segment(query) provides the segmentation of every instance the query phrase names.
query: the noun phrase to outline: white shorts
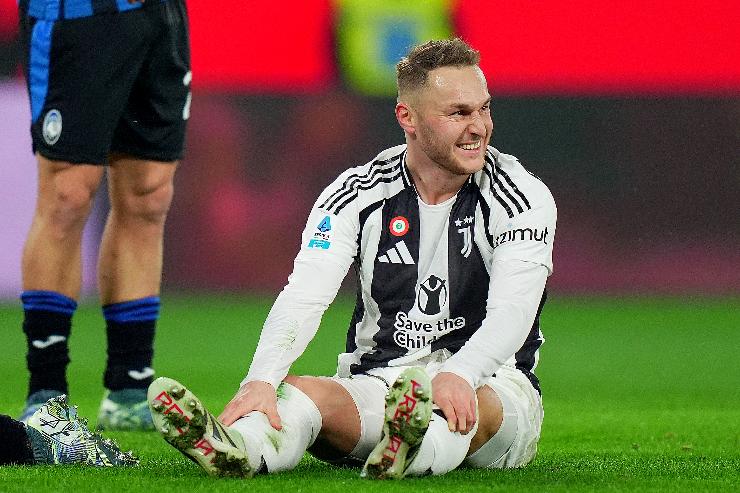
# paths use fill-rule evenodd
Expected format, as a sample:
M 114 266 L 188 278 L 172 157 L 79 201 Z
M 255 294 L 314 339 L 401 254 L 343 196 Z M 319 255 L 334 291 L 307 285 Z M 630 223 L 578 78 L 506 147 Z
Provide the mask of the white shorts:
M 477 451 L 466 459 L 463 465 L 468 467 L 489 468 L 522 467 L 535 457 L 543 415 L 543 411 L 540 396 L 522 372 L 508 367 L 502 367 L 494 376 L 485 381 L 497 394 L 503 403 L 504 418 L 500 431 Z M 360 438 L 347 461 L 365 461 L 372 450 L 381 441 L 384 415 L 385 397 L 389 387 L 406 367 L 375 368 L 364 374 L 347 377 L 326 377 L 340 384 L 348 391 L 358 410 L 361 427 Z M 436 374 L 440 364 L 435 362 L 427 365 L 426 369 L 431 378 Z
M 526 465 L 533 460 L 536 454 L 544 413 L 540 394 L 534 388 L 531 383 L 521 371 L 505 366 L 497 371 L 495 376 L 488 379 L 485 383 L 495 391 L 502 403 L 504 416 L 502 424 L 498 432 L 478 450 L 465 459 L 463 466 L 479 468 L 518 468 Z

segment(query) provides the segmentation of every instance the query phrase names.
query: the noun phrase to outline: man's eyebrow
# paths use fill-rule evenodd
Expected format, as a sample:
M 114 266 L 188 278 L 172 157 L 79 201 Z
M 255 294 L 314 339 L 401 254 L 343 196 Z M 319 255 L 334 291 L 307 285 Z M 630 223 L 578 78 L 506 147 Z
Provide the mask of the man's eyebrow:
M 489 97 L 489 98 L 479 105 L 472 105 L 465 103 L 454 103 L 449 105 L 449 108 L 460 109 L 466 109 L 464 110 L 475 108 L 475 107 L 488 105 L 491 101 L 493 97 Z

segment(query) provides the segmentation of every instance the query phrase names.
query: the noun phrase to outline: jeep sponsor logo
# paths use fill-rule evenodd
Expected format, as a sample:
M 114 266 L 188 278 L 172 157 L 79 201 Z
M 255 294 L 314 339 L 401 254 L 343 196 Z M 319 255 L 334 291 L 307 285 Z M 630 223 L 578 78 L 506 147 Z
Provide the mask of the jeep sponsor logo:
M 395 329 L 393 337 L 396 344 L 409 350 L 417 350 L 429 344 L 448 333 L 465 327 L 465 318 L 461 316 L 454 318 L 445 318 L 434 321 L 420 321 L 410 318 L 406 312 L 397 312 L 394 325 Z
M 535 241 L 547 244 L 548 229 L 546 226 L 543 231 L 536 228 L 523 228 L 513 229 L 505 232 L 496 237 L 492 248 L 495 248 L 501 244 L 513 241 Z

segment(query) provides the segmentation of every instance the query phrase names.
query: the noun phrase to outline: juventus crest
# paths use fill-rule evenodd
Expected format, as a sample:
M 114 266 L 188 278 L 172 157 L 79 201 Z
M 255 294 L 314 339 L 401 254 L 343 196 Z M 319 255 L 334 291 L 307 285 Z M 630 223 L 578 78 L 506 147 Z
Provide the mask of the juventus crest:
M 465 258 L 469 257 L 472 250 L 472 229 L 473 217 L 467 216 L 462 219 L 456 219 L 455 224 L 458 228 L 457 232 L 463 234 L 463 247 L 460 252 Z

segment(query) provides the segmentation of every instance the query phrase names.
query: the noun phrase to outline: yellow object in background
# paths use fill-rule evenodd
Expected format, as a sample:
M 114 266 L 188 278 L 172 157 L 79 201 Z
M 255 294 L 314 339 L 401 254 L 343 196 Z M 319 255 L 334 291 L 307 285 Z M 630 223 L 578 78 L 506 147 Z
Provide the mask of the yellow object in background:
M 449 38 L 452 34 L 451 17 L 453 1 L 449 0 L 335 0 L 339 17 L 337 25 L 337 50 L 341 74 L 347 85 L 361 94 L 372 96 L 396 96 L 395 65 L 414 45 L 433 39 Z

